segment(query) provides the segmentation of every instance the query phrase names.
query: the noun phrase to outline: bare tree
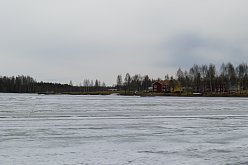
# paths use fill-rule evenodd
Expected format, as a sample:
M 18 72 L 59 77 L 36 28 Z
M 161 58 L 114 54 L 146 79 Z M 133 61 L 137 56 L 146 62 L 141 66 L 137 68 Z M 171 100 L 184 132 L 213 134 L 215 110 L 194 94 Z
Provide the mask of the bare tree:
M 117 87 L 120 91 L 123 84 L 122 74 L 121 76 L 120 73 L 117 77 L 116 81 L 117 85 Z
M 207 75 L 207 76 L 209 80 L 209 84 L 211 93 L 213 92 L 213 82 L 216 76 L 216 70 L 215 65 L 211 64 L 209 64 Z
M 124 83 L 126 87 L 124 88 L 127 89 L 129 92 L 130 90 L 131 77 L 129 73 L 126 73 L 124 80 L 125 82 Z

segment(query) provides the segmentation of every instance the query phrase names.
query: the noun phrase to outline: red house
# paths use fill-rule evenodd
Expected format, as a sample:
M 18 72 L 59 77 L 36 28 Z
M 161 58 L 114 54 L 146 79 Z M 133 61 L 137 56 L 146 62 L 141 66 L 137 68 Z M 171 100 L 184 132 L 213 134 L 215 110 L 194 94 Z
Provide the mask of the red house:
M 169 86 L 169 81 L 165 80 L 160 80 L 162 81 L 157 81 L 152 84 L 153 88 L 153 92 L 159 92 L 157 93 L 166 92 L 170 91 Z

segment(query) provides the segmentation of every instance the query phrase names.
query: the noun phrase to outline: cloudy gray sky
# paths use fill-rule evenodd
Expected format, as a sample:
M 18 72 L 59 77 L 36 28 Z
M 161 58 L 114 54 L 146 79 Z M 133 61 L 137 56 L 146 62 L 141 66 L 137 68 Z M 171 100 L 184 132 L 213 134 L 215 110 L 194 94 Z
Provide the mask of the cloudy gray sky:
M 71 80 L 77 83 L 86 78 L 91 79 L 99 79 L 111 85 L 115 82 L 117 74 L 125 75 L 126 72 L 132 73 L 149 74 L 152 78 L 163 77 L 167 73 L 174 74 L 179 67 L 187 69 L 194 64 L 206 64 L 210 63 L 219 64 L 230 61 L 234 64 L 248 62 L 248 0 L 242 0 L 119 0 L 0 0 L 0 75 L 30 75 L 38 80 L 67 83 Z

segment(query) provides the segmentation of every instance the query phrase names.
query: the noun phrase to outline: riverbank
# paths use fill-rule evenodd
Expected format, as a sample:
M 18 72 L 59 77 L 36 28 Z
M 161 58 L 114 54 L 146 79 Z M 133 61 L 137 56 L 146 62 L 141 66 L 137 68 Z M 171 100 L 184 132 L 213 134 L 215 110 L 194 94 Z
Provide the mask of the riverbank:
M 64 92 L 59 94 L 76 95 L 113 95 L 130 96 L 137 96 L 146 97 L 163 96 L 169 96 L 186 97 L 248 97 L 248 93 L 211 93 L 164 93 L 146 92 L 134 92 L 116 91 L 100 91 L 96 92 Z

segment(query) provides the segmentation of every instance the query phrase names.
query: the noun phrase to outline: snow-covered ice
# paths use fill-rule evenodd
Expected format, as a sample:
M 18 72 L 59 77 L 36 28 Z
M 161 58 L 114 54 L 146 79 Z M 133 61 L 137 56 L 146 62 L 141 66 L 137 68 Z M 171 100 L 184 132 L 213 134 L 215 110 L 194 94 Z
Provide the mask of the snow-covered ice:
M 111 96 L 80 96 L 58 95 L 12 94 L 0 94 L 0 164 L 7 165 L 41 165 L 45 164 L 58 165 L 124 165 L 128 164 L 141 165 L 148 164 L 159 165 L 170 164 L 174 165 L 181 164 L 197 165 L 202 164 L 218 164 L 222 165 L 233 164 L 248 164 L 248 98 L 235 98 L 171 97 L 133 97 Z

